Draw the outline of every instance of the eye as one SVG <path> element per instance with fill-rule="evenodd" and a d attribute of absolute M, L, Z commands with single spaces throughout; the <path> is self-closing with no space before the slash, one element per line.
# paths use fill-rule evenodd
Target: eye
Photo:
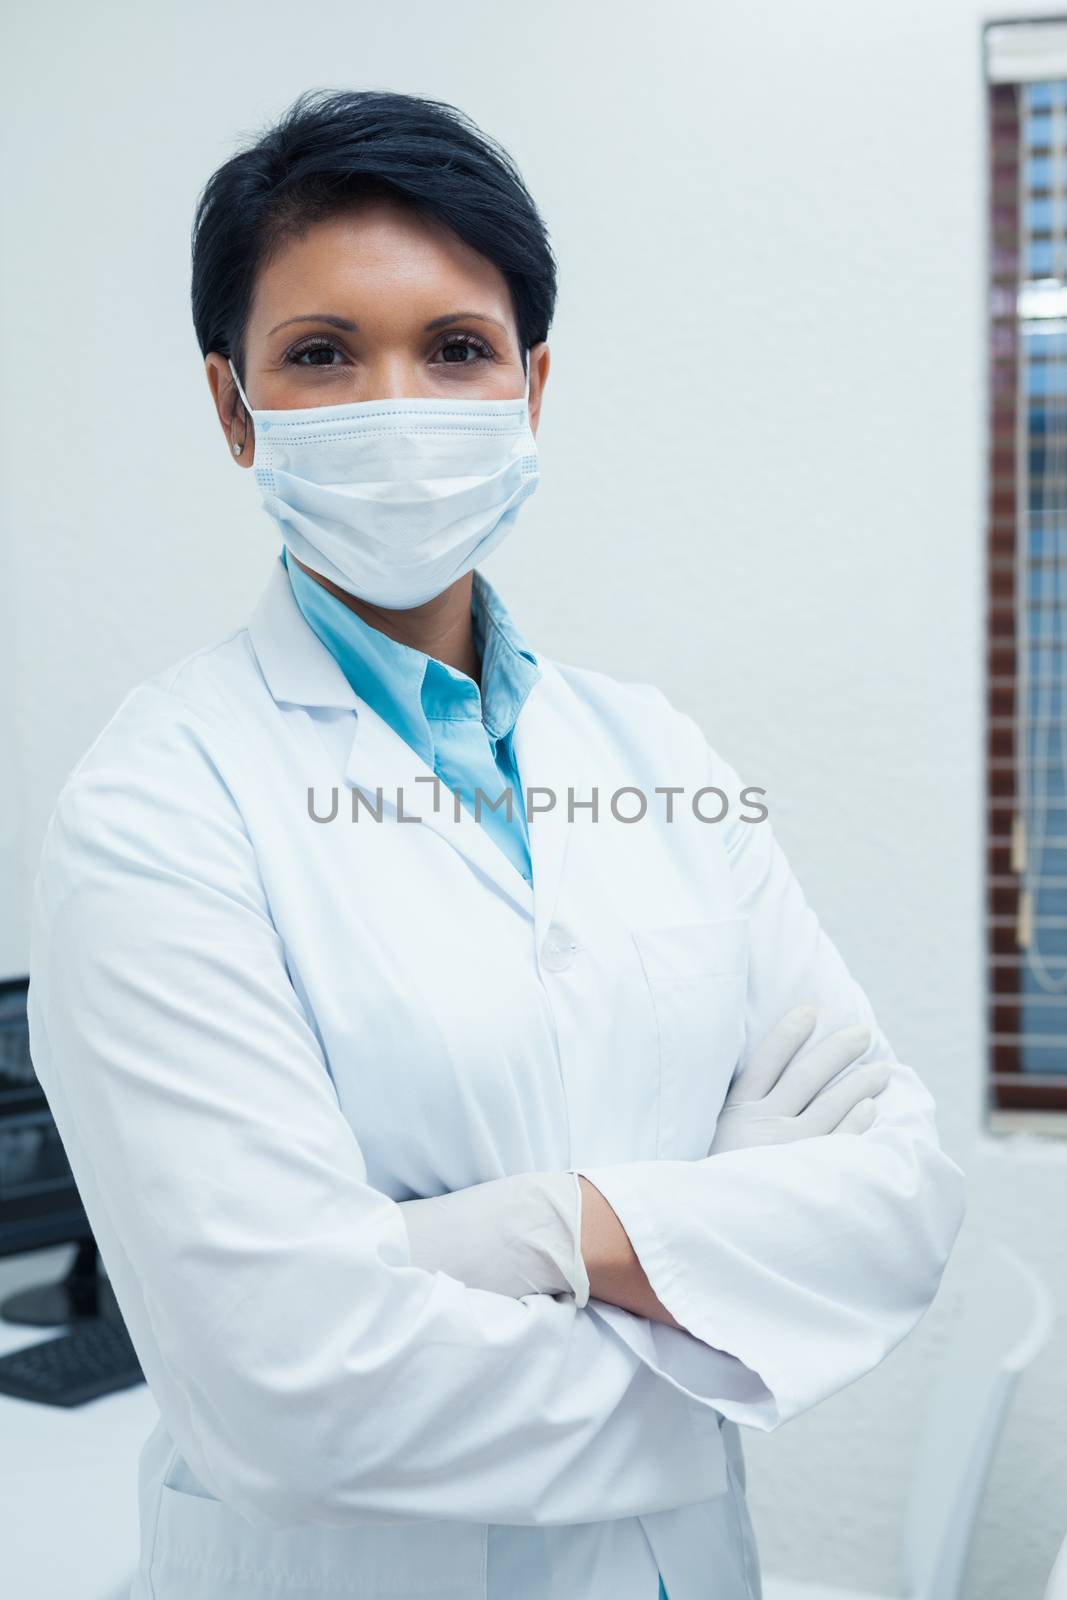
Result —
<path fill-rule="evenodd" d="M 307 339 L 292 348 L 287 352 L 285 359 L 287 363 L 315 367 L 324 367 L 337 364 L 330 359 L 334 355 L 344 354 L 335 342 L 322 337 Z M 319 359 L 320 354 L 327 359 Z M 312 359 L 304 360 L 305 355 Z"/>
<path fill-rule="evenodd" d="M 436 349 L 444 364 L 454 366 L 468 366 L 495 359 L 495 351 L 486 341 L 473 334 L 456 332 L 448 334 Z M 322 369 L 343 363 L 345 352 L 336 341 L 324 336 L 312 336 L 291 347 L 284 359 L 286 364 Z"/>
<path fill-rule="evenodd" d="M 480 360 L 494 360 L 494 353 L 491 347 L 483 340 L 472 334 L 456 333 L 448 335 L 439 347 L 439 352 L 444 358 L 445 364 L 456 365 L 474 365 Z"/>

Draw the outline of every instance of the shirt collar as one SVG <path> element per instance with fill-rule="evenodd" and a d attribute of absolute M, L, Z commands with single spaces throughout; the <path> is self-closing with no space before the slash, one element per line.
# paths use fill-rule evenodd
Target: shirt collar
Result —
<path fill-rule="evenodd" d="M 472 576 L 472 623 L 475 645 L 481 661 L 482 701 L 482 719 L 490 736 L 499 739 L 511 732 L 528 693 L 541 676 L 540 659 L 520 633 L 498 593 L 476 567 Z"/>
<path fill-rule="evenodd" d="M 528 693 L 542 674 L 540 659 L 520 634 L 497 591 L 476 568 L 472 577 L 471 615 L 475 646 L 481 661 L 482 692 L 472 678 L 436 658 L 393 639 L 363 619 L 299 566 L 284 547 L 282 553 L 294 597 L 306 620 L 337 661 L 352 689 L 392 726 L 429 766 L 433 765 L 434 744 L 431 719 L 481 719 L 489 737 L 496 741 L 511 733 Z"/>

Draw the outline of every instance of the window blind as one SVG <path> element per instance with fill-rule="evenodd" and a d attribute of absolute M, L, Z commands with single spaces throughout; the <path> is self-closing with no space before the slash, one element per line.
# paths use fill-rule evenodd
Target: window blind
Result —
<path fill-rule="evenodd" d="M 1067 1111 L 1067 22 L 998 25 L 987 30 L 990 185 L 990 446 L 988 564 L 988 687 L 987 940 L 993 1101 L 1004 1108 Z"/>

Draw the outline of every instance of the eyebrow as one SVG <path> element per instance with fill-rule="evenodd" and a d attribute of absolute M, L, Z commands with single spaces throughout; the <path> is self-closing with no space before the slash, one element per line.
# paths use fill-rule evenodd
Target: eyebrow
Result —
<path fill-rule="evenodd" d="M 270 330 L 268 337 L 290 325 L 302 322 L 319 322 L 346 331 L 358 331 L 359 324 L 351 320 L 331 314 L 319 313 L 295 316 L 280 323 Z M 507 329 L 504 323 L 495 317 L 469 310 L 451 312 L 435 318 L 425 324 L 423 331 L 431 331 L 459 320 L 471 319 L 493 324 L 507 334 Z"/>

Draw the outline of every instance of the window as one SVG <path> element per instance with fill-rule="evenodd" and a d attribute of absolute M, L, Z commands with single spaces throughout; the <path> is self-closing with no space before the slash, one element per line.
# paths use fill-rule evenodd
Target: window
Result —
<path fill-rule="evenodd" d="M 989 130 L 990 490 L 988 537 L 988 671 L 987 942 L 993 1126 L 1067 1124 L 1067 19 L 1060 21 L 998 24 L 985 29 Z"/>

